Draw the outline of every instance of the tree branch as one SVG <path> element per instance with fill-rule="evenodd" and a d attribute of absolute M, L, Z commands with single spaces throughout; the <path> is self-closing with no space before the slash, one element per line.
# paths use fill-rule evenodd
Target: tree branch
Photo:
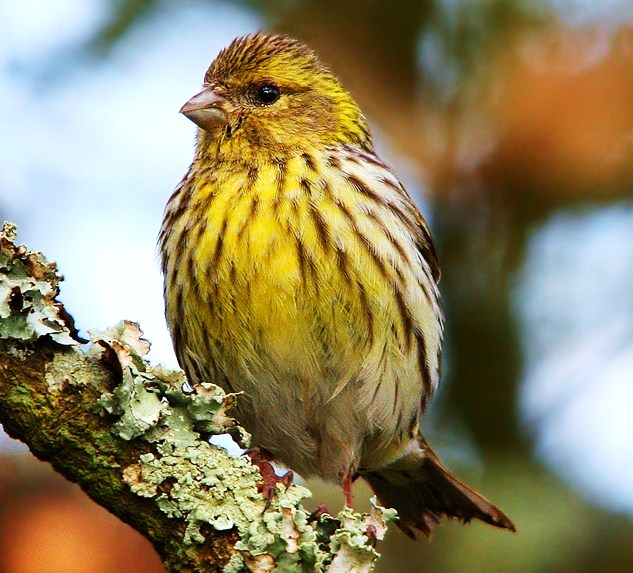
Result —
<path fill-rule="evenodd" d="M 42 255 L 15 244 L 15 226 L 6 223 L 0 235 L 0 421 L 9 435 L 26 443 L 37 458 L 50 462 L 57 471 L 80 486 L 97 502 L 149 539 L 171 572 L 209 572 L 284 571 L 371 572 L 379 556 L 374 547 L 375 538 L 382 539 L 394 512 L 375 506 L 369 515 L 359 515 L 346 508 L 335 518 L 325 514 L 311 518 L 299 502 L 311 493 L 300 485 L 281 488 L 268 510 L 257 486 L 261 479 L 258 471 L 245 457 L 234 457 L 207 442 L 211 434 L 229 433 L 244 445 L 250 437 L 226 414 L 237 398 L 208 383 L 190 388 L 182 373 L 151 366 L 144 357 L 150 348 L 136 323 L 124 322 L 104 332 L 90 332 L 90 342 L 79 339 L 71 318 L 56 298 L 61 277 Z"/>

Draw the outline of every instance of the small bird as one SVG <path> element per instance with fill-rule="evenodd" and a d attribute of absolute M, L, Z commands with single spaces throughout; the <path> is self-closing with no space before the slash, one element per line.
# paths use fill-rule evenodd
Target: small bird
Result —
<path fill-rule="evenodd" d="M 420 421 L 438 385 L 443 327 L 438 260 L 428 226 L 393 171 L 375 153 L 368 125 L 356 102 L 311 49 L 289 36 L 258 33 L 238 38 L 221 51 L 204 76 L 203 90 L 186 102 L 180 111 L 198 126 L 195 155 L 189 170 L 167 203 L 159 238 L 167 318 L 178 360 L 192 384 L 210 381 L 230 392 L 241 392 L 234 414 L 264 454 L 306 477 L 316 476 L 343 485 L 346 505 L 350 506 L 352 482 L 359 477 L 366 479 L 382 504 L 398 510 L 400 528 L 414 539 L 416 529 L 428 535 L 443 517 L 481 520 L 500 528 L 515 530 L 508 516 L 454 476 L 441 463 L 420 432 Z"/>

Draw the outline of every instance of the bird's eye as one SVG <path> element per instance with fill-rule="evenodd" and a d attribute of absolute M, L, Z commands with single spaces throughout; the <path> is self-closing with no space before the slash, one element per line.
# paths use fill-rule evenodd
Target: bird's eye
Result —
<path fill-rule="evenodd" d="M 279 98 L 281 94 L 280 90 L 277 86 L 273 85 L 262 85 L 257 89 L 256 96 L 258 103 L 265 105 L 270 105 L 276 102 Z"/>

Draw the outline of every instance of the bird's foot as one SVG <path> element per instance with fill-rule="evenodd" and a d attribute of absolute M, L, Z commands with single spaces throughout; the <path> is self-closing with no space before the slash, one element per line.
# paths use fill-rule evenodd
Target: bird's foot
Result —
<path fill-rule="evenodd" d="M 343 476 L 342 480 L 342 484 L 344 493 L 345 501 L 345 507 L 352 508 L 353 502 L 352 488 L 352 484 L 354 480 L 351 473 L 348 473 Z"/>
<path fill-rule="evenodd" d="M 282 476 L 277 475 L 271 462 L 274 458 L 267 450 L 257 447 L 253 447 L 245 452 L 250 458 L 252 463 L 258 467 L 263 480 L 261 484 L 258 484 L 258 489 L 262 494 L 266 502 L 265 509 L 268 509 L 276 494 L 277 484 L 283 484 L 286 489 L 292 484 L 293 478 L 293 472 L 289 470 Z"/>
<path fill-rule="evenodd" d="M 321 516 L 325 515 L 329 515 L 329 510 L 326 504 L 318 504 L 315 510 L 309 515 L 308 519 L 308 523 L 318 520 Z"/>

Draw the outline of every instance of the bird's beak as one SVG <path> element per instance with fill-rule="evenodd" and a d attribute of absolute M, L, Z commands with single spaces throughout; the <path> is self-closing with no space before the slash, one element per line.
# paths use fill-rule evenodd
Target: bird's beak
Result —
<path fill-rule="evenodd" d="M 227 125 L 229 121 L 227 107 L 228 101 L 224 98 L 215 93 L 211 87 L 205 89 L 188 100 L 181 108 L 180 112 L 201 128 L 208 131 Z"/>

